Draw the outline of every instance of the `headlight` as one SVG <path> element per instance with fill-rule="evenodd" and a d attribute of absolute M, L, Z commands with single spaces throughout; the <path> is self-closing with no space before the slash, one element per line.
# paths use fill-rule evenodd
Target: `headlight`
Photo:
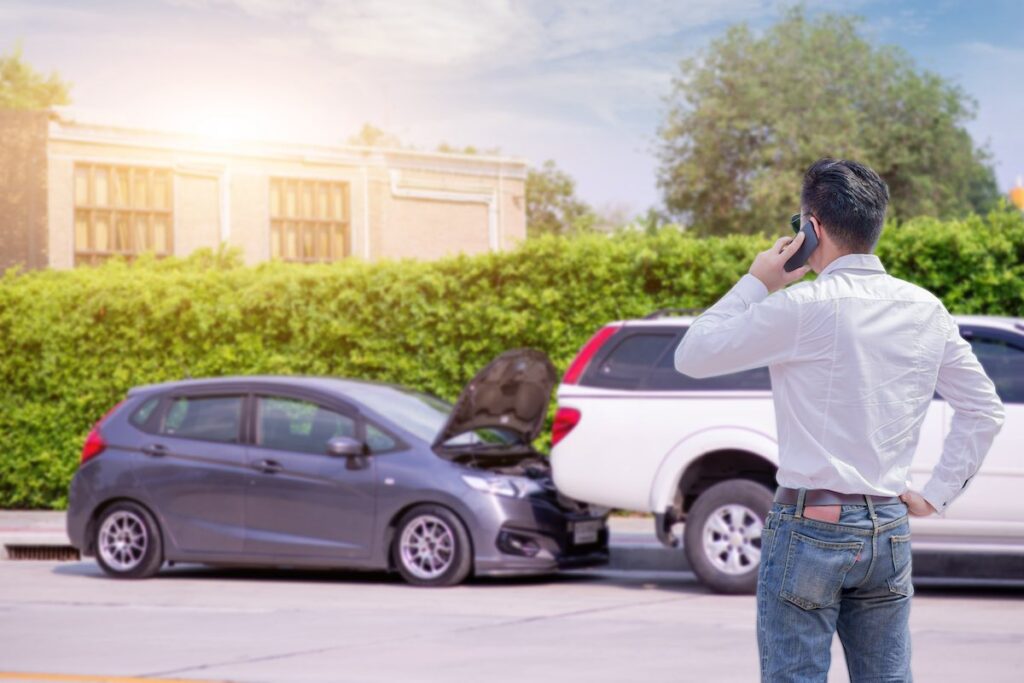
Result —
<path fill-rule="evenodd" d="M 484 477 L 472 475 L 461 475 L 464 482 L 472 488 L 481 492 L 516 498 L 522 498 L 542 490 L 541 486 L 536 482 L 525 477 L 512 477 L 508 476 L 490 477 Z"/>

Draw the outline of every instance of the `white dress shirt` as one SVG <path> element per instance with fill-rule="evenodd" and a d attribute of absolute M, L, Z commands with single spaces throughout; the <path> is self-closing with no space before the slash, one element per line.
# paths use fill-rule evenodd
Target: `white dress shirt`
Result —
<path fill-rule="evenodd" d="M 927 290 L 889 275 L 874 254 L 847 254 L 832 261 L 814 281 L 795 284 L 769 296 L 765 285 L 753 275 L 745 274 L 725 296 L 693 322 L 674 354 L 676 370 L 699 379 L 768 365 L 771 376 L 779 445 L 778 485 L 794 488 L 822 488 L 847 493 L 897 496 L 909 488 L 908 474 L 923 420 L 936 390 L 955 411 L 939 462 L 921 493 L 940 513 L 959 495 L 980 466 L 1004 420 L 1005 411 L 993 385 L 941 301 Z"/>

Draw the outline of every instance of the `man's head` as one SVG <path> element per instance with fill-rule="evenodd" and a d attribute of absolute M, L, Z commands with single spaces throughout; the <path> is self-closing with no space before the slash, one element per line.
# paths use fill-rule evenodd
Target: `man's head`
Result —
<path fill-rule="evenodd" d="M 814 163 L 805 173 L 801 195 L 801 209 L 804 220 L 811 220 L 821 243 L 812 255 L 809 262 L 817 273 L 836 257 L 850 253 L 872 253 L 882 231 L 889 194 L 887 184 L 869 167 L 854 161 L 825 158 Z"/>

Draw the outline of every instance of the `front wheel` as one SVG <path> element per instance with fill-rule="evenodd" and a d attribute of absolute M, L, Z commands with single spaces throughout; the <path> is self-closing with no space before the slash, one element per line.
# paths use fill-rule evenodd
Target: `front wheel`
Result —
<path fill-rule="evenodd" d="M 120 578 L 145 578 L 155 575 L 163 564 L 162 543 L 159 529 L 156 522 L 147 510 L 138 504 L 130 502 L 119 502 L 104 511 L 96 525 L 95 545 L 97 561 L 104 572 L 110 576 Z"/>
<path fill-rule="evenodd" d="M 448 509 L 437 505 L 420 505 L 407 512 L 398 522 L 392 546 L 392 557 L 394 565 L 405 580 L 412 585 L 432 587 L 454 586 L 465 580 L 472 568 L 472 550 L 469 535 L 460 519 Z"/>
<path fill-rule="evenodd" d="M 761 557 L 761 534 L 766 516 L 772 505 L 773 495 L 768 488 L 750 480 L 730 480 L 716 484 L 700 495 L 687 515 L 684 531 L 684 545 L 688 560 L 697 577 L 717 593 L 756 593 L 758 569 Z"/>

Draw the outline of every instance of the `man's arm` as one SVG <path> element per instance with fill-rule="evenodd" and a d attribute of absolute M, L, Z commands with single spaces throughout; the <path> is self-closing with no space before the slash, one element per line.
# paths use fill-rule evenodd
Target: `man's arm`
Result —
<path fill-rule="evenodd" d="M 798 279 L 809 271 L 807 265 L 787 274 L 782 266 L 799 247 L 804 237 L 802 233 L 795 238 L 781 238 L 770 248 L 758 254 L 748 273 L 743 276 L 731 290 L 692 324 L 674 354 L 675 369 L 696 379 L 736 372 L 786 360 L 795 354 L 800 320 L 798 307 L 782 292 L 769 296 L 770 292 Z"/>
<path fill-rule="evenodd" d="M 799 312 L 795 304 L 780 292 L 769 296 L 766 286 L 754 276 L 747 273 L 719 301 L 693 322 L 675 351 L 674 362 L 676 370 L 695 378 L 701 378 L 737 372 L 787 360 L 795 354 L 799 320 Z"/>
<path fill-rule="evenodd" d="M 979 469 L 1005 419 L 1005 411 L 993 384 L 974 354 L 969 343 L 962 338 L 955 320 L 948 315 L 948 331 L 943 359 L 939 371 L 936 389 L 954 410 L 950 431 L 944 441 L 942 454 L 929 480 L 920 493 L 937 512 L 942 513 L 963 491 L 970 480 Z"/>

